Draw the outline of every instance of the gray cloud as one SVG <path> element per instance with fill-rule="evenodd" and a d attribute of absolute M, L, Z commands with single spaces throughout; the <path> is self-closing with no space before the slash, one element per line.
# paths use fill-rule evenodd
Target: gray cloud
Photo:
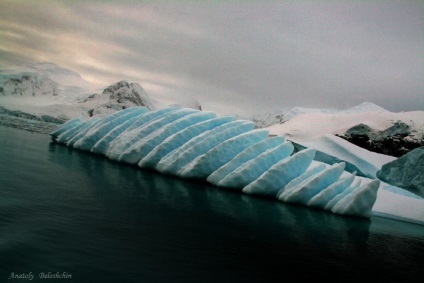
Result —
<path fill-rule="evenodd" d="M 83 77 L 104 85 L 123 79 L 139 82 L 153 95 L 171 100 L 180 97 L 193 97 L 202 103 L 205 108 L 222 113 L 235 112 L 239 114 L 271 111 L 295 106 L 347 108 L 368 100 L 393 111 L 424 110 L 424 7 L 421 1 L 372 1 L 363 2 L 345 1 L 316 3 L 308 1 L 226 1 L 222 2 L 184 1 L 105 1 L 1 1 L 0 6 L 0 64 L 10 64 L 22 60 L 51 61 L 80 73 Z"/>

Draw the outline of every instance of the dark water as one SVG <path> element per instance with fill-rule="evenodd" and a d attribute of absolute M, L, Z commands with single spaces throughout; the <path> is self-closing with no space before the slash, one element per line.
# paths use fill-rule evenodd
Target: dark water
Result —
<path fill-rule="evenodd" d="M 89 154 L 51 143 L 48 136 L 0 126 L 0 282 L 28 281 L 8 278 L 13 274 L 34 274 L 34 281 L 40 281 L 40 273 L 62 274 L 73 278 L 57 280 L 63 282 L 277 282 L 298 282 L 304 279 L 313 280 L 322 279 L 332 282 L 368 281 L 381 282 L 424 282 L 424 226 L 382 218 L 363 219 L 338 216 L 328 213 L 218 189 L 203 183 L 197 183 L 168 177 L 113 162 L 103 157 Z M 57 281 L 50 278 L 47 282 Z"/>

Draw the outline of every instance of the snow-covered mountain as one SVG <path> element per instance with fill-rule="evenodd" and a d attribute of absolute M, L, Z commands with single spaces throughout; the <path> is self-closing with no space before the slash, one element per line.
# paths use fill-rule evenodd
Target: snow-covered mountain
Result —
<path fill-rule="evenodd" d="M 89 116 L 104 116 L 120 110 L 134 106 L 145 106 L 147 109 L 152 110 L 164 108 L 166 105 L 150 97 L 144 89 L 138 83 L 129 83 L 124 80 L 111 85 L 107 87 L 100 93 L 91 94 L 78 102 L 79 105 L 90 109 L 87 112 Z"/>
<path fill-rule="evenodd" d="M 146 92 L 139 83 L 130 83 L 124 80 L 118 82 L 102 88 L 98 88 L 85 80 L 77 73 L 52 63 L 43 62 L 41 63 L 26 63 L 0 70 L 0 114 L 2 118 L 0 124 L 26 128 L 25 119 L 34 120 L 39 123 L 46 121 L 62 122 L 75 117 L 87 117 L 96 116 L 103 117 L 119 110 L 134 106 L 144 106 L 151 110 L 164 108 L 169 105 L 155 99 Z M 187 100 L 173 102 L 172 104 L 190 108 L 201 109 L 200 102 Z M 34 129 L 45 128 L 41 126 Z M 51 129 L 49 124 L 46 129 Z"/>
<path fill-rule="evenodd" d="M 97 88 L 92 84 L 82 78 L 78 73 L 49 62 L 33 63 L 28 62 L 19 65 L 13 66 L 0 70 L 0 96 L 31 97 L 45 98 L 46 103 L 50 101 L 55 103 L 68 102 L 74 102 L 83 94 L 94 91 Z"/>
<path fill-rule="evenodd" d="M 269 128 L 271 134 L 283 135 L 293 141 L 300 143 L 315 141 L 328 134 L 336 135 L 345 139 L 359 146 L 375 152 L 396 156 L 400 156 L 417 147 L 424 145 L 424 111 L 396 112 L 391 112 L 379 106 L 369 102 L 365 102 L 357 106 L 345 110 L 323 109 L 297 107 L 289 110 L 276 116 L 269 114 L 267 120 L 254 120 L 258 128 Z"/>

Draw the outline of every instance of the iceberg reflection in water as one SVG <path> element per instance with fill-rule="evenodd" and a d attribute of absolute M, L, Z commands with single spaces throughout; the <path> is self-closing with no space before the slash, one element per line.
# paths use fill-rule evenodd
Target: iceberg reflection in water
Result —
<path fill-rule="evenodd" d="M 369 218 L 376 199 L 380 181 L 363 179 L 344 170 L 345 163 L 330 165 L 314 160 L 316 151 L 310 148 L 294 153 L 293 145 L 282 137 L 269 137 L 267 129 L 256 129 L 252 121 L 238 120 L 231 116 L 218 117 L 215 113 L 179 107 L 172 107 L 149 112 L 146 107 L 130 107 L 103 118 L 93 118 L 84 122 L 81 118 L 75 118 L 63 124 L 51 133 L 52 140 L 70 147 L 103 155 L 113 160 L 155 170 L 162 173 L 185 178 L 204 180 L 220 188 L 236 190 L 246 194 L 269 196 L 284 202 L 296 203 L 321 209 L 337 214 Z"/>

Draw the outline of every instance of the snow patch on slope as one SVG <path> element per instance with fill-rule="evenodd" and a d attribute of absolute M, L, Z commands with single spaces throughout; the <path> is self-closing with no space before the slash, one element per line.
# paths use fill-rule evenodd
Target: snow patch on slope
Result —
<path fill-rule="evenodd" d="M 326 134 L 343 135 L 351 128 L 362 123 L 376 130 L 383 131 L 391 127 L 397 121 L 403 121 L 409 125 L 413 138 L 422 139 L 424 134 L 424 111 L 397 112 L 397 113 L 386 111 L 381 112 L 345 113 L 338 114 L 320 113 L 309 113 L 297 116 L 291 119 L 283 124 L 271 126 L 267 128 L 271 134 L 287 136 L 285 137 L 296 142 L 301 142 L 317 140 Z"/>

